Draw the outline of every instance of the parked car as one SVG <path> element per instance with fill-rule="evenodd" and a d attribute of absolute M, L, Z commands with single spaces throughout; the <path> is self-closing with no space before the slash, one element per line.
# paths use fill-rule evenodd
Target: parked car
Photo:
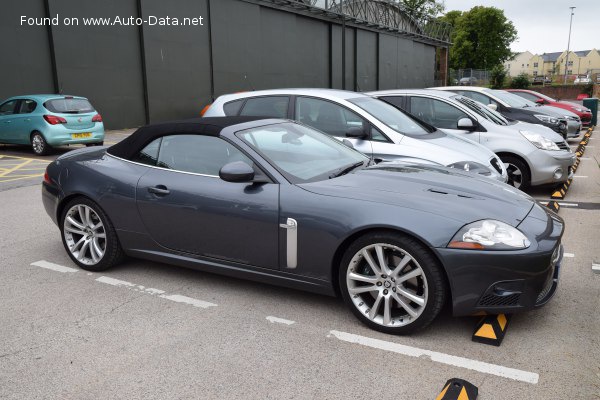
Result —
<path fill-rule="evenodd" d="M 537 107 L 524 99 L 504 91 L 491 89 L 480 87 L 457 87 L 438 87 L 433 89 L 452 91 L 484 104 L 497 111 L 509 120 L 517 120 L 544 125 L 561 134 L 565 138 L 569 135 L 579 135 L 581 124 L 576 121 L 566 117 L 568 111 L 560 110 L 547 106 L 541 106 Z"/>
<path fill-rule="evenodd" d="M 41 193 L 45 209 L 58 226 L 66 252 L 74 263 L 85 270 L 101 271 L 119 263 L 124 255 L 330 295 L 340 294 L 358 319 L 372 328 L 387 333 L 406 334 L 429 325 L 448 301 L 455 315 L 482 313 L 511 313 L 537 308 L 549 301 L 556 291 L 563 252 L 561 240 L 565 225 L 560 217 L 510 186 L 461 171 L 441 167 L 400 163 L 373 163 L 370 158 L 305 125 L 283 120 L 232 117 L 191 120 L 145 126 L 109 149 L 79 149 L 62 156 L 48 166 Z"/>
<path fill-rule="evenodd" d="M 532 81 L 532 85 L 539 85 L 548 84 L 552 83 L 552 81 L 549 77 L 541 76 L 535 76 Z"/>
<path fill-rule="evenodd" d="M 478 79 L 474 77 L 470 76 L 472 77 L 464 77 L 460 79 L 459 84 L 459 85 L 464 86 L 474 86 L 478 84 Z"/>
<path fill-rule="evenodd" d="M 508 183 L 524 191 L 530 186 L 562 183 L 573 176 L 572 167 L 576 159 L 575 155 L 561 136 L 547 127 L 518 121 L 510 122 L 497 112 L 469 98 L 452 92 L 428 89 L 416 90 L 392 90 L 367 93 L 402 109 L 448 133 L 462 135 L 480 143 L 496 153 L 500 157 L 508 172 Z"/>
<path fill-rule="evenodd" d="M 591 84 L 592 82 L 591 78 L 589 76 L 585 75 L 578 75 L 578 77 L 574 80 L 574 84 Z"/>
<path fill-rule="evenodd" d="M 101 115 L 94 108 L 87 99 L 83 97 L 56 95 L 27 95 L 11 97 L 0 104 L 0 143 L 31 145 L 33 152 L 38 155 L 46 155 L 55 146 L 75 144 L 102 145 L 104 140 L 104 128 Z"/>
<path fill-rule="evenodd" d="M 577 115 L 580 119 L 583 126 L 589 126 L 591 122 L 592 114 L 590 109 L 579 104 L 571 102 L 554 99 L 544 94 L 535 91 L 522 89 L 507 89 L 507 91 L 522 97 L 527 100 L 543 105 L 547 105 L 567 110 Z"/>
<path fill-rule="evenodd" d="M 508 177 L 499 159 L 489 150 L 473 141 L 446 134 L 377 99 L 366 95 L 348 91 L 325 89 L 277 89 L 239 93 L 220 96 L 205 112 L 203 116 L 262 116 L 295 120 L 310 126 L 347 143 L 368 156 L 384 160 L 400 160 L 430 163 L 462 169 L 505 182 Z"/>

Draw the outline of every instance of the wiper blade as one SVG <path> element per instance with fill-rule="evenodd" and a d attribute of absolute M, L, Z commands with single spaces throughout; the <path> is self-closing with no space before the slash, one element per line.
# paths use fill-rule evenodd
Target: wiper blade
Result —
<path fill-rule="evenodd" d="M 356 168 L 357 168 L 364 165 L 364 161 L 360 162 L 349 165 L 341 168 L 335 171 L 331 174 L 329 175 L 329 179 L 335 178 L 348 173 Z"/>

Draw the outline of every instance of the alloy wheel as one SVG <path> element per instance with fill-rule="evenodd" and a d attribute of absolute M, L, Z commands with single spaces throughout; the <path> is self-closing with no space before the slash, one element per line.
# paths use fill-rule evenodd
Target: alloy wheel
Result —
<path fill-rule="evenodd" d="M 99 263 L 102 259 L 106 251 L 107 244 L 105 227 L 97 213 L 90 207 L 84 204 L 76 204 L 69 209 L 64 217 L 63 228 L 64 236 L 67 247 L 73 257 L 82 264 L 89 265 L 94 265 Z"/>
<path fill-rule="evenodd" d="M 505 166 L 507 171 L 508 177 L 508 181 L 507 183 L 513 186 L 518 189 L 519 188 L 520 188 L 523 182 L 523 174 L 521 170 L 515 165 L 511 163 L 505 163 Z"/>
<path fill-rule="evenodd" d="M 398 327 L 410 324 L 416 320 L 423 312 L 427 304 L 428 284 L 424 271 L 414 257 L 400 247 L 384 243 L 377 243 L 363 247 L 352 258 L 346 273 L 346 281 L 348 292 L 353 304 L 363 315 L 376 324 L 387 327 Z"/>
<path fill-rule="evenodd" d="M 44 139 L 38 134 L 34 134 L 32 140 L 32 145 L 33 149 L 36 154 L 43 154 L 45 147 Z"/>

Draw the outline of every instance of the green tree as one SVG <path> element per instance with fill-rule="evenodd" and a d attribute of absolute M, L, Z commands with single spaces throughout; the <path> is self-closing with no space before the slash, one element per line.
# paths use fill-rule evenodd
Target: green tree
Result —
<path fill-rule="evenodd" d="M 502 89 L 506 78 L 507 72 L 503 65 L 499 64 L 495 66 L 494 66 L 491 71 L 491 84 L 492 88 L 497 89 Z"/>
<path fill-rule="evenodd" d="M 506 18 L 503 11 L 494 7 L 477 6 L 466 12 L 451 11 L 439 19 L 453 25 L 454 30 L 450 40 L 454 43 L 450 49 L 450 67 L 457 69 L 466 68 L 486 69 L 502 63 L 510 58 L 513 54 L 510 50 L 510 45 L 517 37 L 517 32 L 512 22 Z"/>
<path fill-rule="evenodd" d="M 524 73 L 523 73 L 512 79 L 510 86 L 511 88 L 518 89 L 526 89 L 530 86 L 529 77 Z"/>
<path fill-rule="evenodd" d="M 441 13 L 444 11 L 444 6 L 443 2 L 438 1 L 434 0 L 398 0 L 406 9 L 411 16 L 419 21 L 423 21 L 428 19 L 437 17 Z"/>

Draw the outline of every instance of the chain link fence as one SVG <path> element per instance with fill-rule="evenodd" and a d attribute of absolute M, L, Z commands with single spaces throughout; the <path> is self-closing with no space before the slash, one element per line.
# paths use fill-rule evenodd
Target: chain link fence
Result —
<path fill-rule="evenodd" d="M 484 69 L 476 69 L 469 68 L 465 69 L 460 69 L 456 70 L 452 69 L 449 70 L 448 79 L 448 84 L 451 85 L 476 86 L 486 86 L 490 84 L 491 71 Z"/>

